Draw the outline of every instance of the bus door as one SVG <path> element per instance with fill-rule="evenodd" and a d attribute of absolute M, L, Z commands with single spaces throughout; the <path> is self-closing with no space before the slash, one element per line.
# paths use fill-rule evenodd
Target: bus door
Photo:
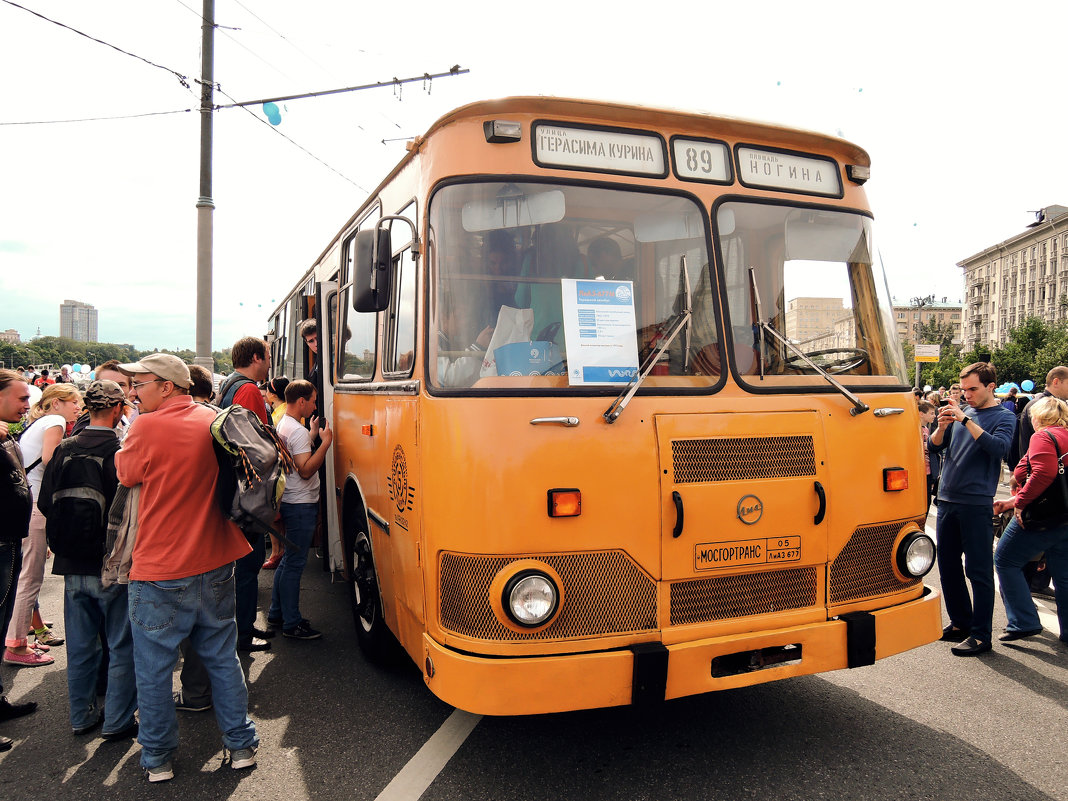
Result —
<path fill-rule="evenodd" d="M 819 415 L 814 411 L 657 415 L 656 428 L 660 463 L 662 524 L 661 529 L 663 579 L 670 584 L 671 625 L 717 622 L 792 610 L 807 610 L 807 616 L 824 616 L 824 566 L 827 560 L 825 440 Z"/>
<path fill-rule="evenodd" d="M 333 390 L 335 378 L 337 345 L 336 341 L 338 301 L 338 285 L 336 281 L 317 282 L 315 290 L 315 305 L 319 334 L 319 353 L 317 357 L 320 366 L 319 409 L 322 420 L 334 421 L 334 395 Z M 324 570 L 332 572 L 342 570 L 343 560 L 337 495 L 335 491 L 335 466 L 333 458 L 326 458 L 320 472 L 320 484 L 322 488 L 320 499 L 320 517 L 322 524 Z"/>
<path fill-rule="evenodd" d="M 382 369 L 385 380 L 376 396 L 375 438 L 385 450 L 378 453 L 378 463 L 385 491 L 381 497 L 382 515 L 387 519 L 395 591 L 402 604 L 396 611 L 402 642 L 420 643 L 425 620 L 422 560 L 422 535 L 419 502 L 419 477 L 423 474 L 418 438 L 419 382 L 415 379 L 416 345 L 417 267 L 410 244 L 393 257 L 394 283 L 390 306 L 384 319 Z"/>

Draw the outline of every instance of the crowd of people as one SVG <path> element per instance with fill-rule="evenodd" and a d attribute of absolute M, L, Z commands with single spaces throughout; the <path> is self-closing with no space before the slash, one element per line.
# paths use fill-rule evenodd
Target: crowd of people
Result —
<path fill-rule="evenodd" d="M 1043 629 L 1024 569 L 1040 557 L 1054 584 L 1061 641 L 1068 644 L 1068 490 L 1061 487 L 1068 449 L 1068 367 L 1058 366 L 1049 371 L 1042 392 L 1027 400 L 1011 389 L 1003 400 L 996 397 L 996 368 L 980 361 L 963 368 L 960 383 L 928 393 L 913 389 L 921 421 L 921 437 L 927 474 L 928 500 L 937 506 L 936 535 L 938 568 L 949 622 L 940 639 L 955 643 L 950 651 L 958 657 L 976 656 L 992 651 L 995 569 L 1008 622 L 998 641 L 1009 643 L 1043 634 Z M 995 501 L 1004 462 L 1012 472 L 1009 498 Z M 1044 519 L 1037 518 L 1039 508 L 1063 511 L 1059 517 L 1043 510 Z M 1003 531 L 995 521 L 1012 513 Z M 994 548 L 995 527 L 1000 538 Z"/>
<path fill-rule="evenodd" d="M 216 391 L 211 373 L 170 354 L 154 353 L 134 363 L 100 365 L 84 392 L 72 383 L 47 383 L 34 403 L 24 371 L 0 370 L 0 494 L 5 512 L 0 518 L 0 623 L 6 632 L 3 662 L 8 669 L 54 665 L 53 648 L 65 646 L 70 726 L 75 737 L 98 733 L 106 741 L 139 740 L 140 764 L 150 782 L 171 780 L 179 741 L 177 712 L 214 710 L 229 766 L 241 770 L 255 765 L 259 740 L 248 710 L 248 688 L 238 653 L 268 650 L 276 633 L 299 641 L 322 637 L 299 609 L 300 581 L 318 524 L 320 470 L 333 438 L 329 425 L 317 419 L 317 390 L 312 382 L 279 377 L 269 381 L 270 352 L 264 340 L 246 336 L 231 349 L 235 371 Z M 210 426 L 222 409 L 242 405 L 276 433 L 296 468 L 286 482 L 269 560 L 263 531 L 242 531 L 226 514 L 216 492 L 230 465 L 214 445 Z M 52 572 L 64 578 L 63 640 L 37 607 L 48 557 L 53 557 Z M 257 625 L 258 574 L 263 567 L 276 569 L 265 628 Z M 36 712 L 36 701 L 9 702 L 0 676 L 0 722 Z M 173 692 L 173 670 L 182 661 L 179 692 Z M 313 322 L 306 327 L 306 340 L 318 341 Z M 0 735 L 0 752 L 12 748 L 12 740 Z"/>

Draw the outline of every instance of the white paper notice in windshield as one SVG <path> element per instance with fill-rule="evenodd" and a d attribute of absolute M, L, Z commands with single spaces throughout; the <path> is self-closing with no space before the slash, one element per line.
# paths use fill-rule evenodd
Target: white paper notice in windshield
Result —
<path fill-rule="evenodd" d="M 638 358 L 633 285 L 632 281 L 617 281 L 562 279 L 563 310 L 569 385 L 602 385 L 627 384 L 638 370 Z"/>

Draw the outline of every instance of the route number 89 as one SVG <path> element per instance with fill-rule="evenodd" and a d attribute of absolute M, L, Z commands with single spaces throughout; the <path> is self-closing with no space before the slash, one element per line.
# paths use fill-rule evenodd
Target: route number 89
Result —
<path fill-rule="evenodd" d="M 683 139 L 675 139 L 674 150 L 676 169 L 679 177 L 692 180 L 715 182 L 728 182 L 730 177 L 729 165 L 729 152 L 725 144 Z"/>

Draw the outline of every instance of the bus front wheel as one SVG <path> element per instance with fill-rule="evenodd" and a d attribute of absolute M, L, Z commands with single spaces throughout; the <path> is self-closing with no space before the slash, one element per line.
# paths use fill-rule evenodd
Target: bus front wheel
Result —
<path fill-rule="evenodd" d="M 390 661 L 397 648 L 396 642 L 382 618 L 381 597 L 376 574 L 370 540 L 366 531 L 360 530 L 346 535 L 345 554 L 350 602 L 359 646 L 368 658 L 379 663 Z"/>

